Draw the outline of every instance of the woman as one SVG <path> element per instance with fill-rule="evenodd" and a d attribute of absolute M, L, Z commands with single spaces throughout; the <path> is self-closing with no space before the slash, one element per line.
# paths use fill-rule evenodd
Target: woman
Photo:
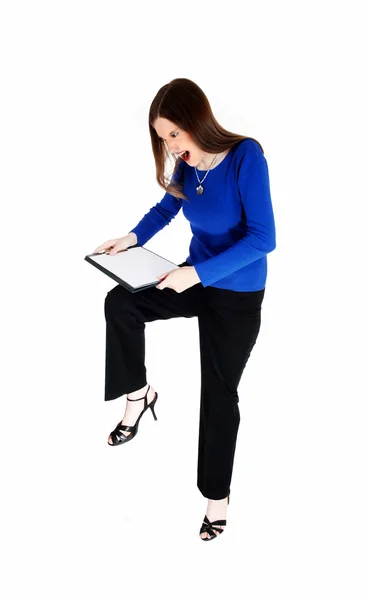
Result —
<path fill-rule="evenodd" d="M 198 317 L 201 360 L 201 385 L 197 485 L 208 504 L 200 535 L 203 540 L 212 540 L 224 530 L 240 415 L 237 390 L 243 370 L 258 336 L 267 272 L 267 254 L 276 248 L 275 227 L 270 192 L 268 168 L 260 143 L 254 139 L 227 131 L 215 120 L 208 100 L 202 90 L 189 79 L 179 78 L 171 81 L 159 90 L 150 107 L 149 126 L 158 184 L 166 191 L 164 196 L 126 236 L 103 243 L 93 252 L 105 251 L 111 255 L 137 244 L 142 246 L 171 221 L 182 207 L 184 216 L 189 220 L 193 234 L 187 259 L 176 269 L 160 275 L 160 284 L 133 294 L 117 284 L 105 298 L 106 348 L 105 401 L 127 394 L 127 405 L 123 419 L 110 434 L 108 444 L 116 446 L 131 440 L 136 435 L 140 418 L 150 408 L 155 419 L 155 406 L 158 394 L 146 381 L 144 323 L 161 319 Z M 175 166 L 170 183 L 165 179 L 165 161 L 171 154 L 175 156 Z"/>

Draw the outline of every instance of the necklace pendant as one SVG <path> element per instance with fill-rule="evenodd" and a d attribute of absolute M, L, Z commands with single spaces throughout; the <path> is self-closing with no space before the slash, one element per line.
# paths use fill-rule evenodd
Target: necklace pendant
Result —
<path fill-rule="evenodd" d="M 202 185 L 199 185 L 196 189 L 197 192 L 200 196 L 203 193 L 204 189 Z"/>

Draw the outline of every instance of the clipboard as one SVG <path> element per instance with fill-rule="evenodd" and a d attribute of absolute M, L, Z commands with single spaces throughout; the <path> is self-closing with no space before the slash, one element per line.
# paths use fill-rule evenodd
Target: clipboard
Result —
<path fill-rule="evenodd" d="M 162 281 L 155 276 L 174 270 L 180 266 L 168 260 L 138 244 L 110 256 L 108 252 L 104 251 L 87 255 L 83 259 L 114 280 L 130 292 L 135 293 L 155 286 Z"/>

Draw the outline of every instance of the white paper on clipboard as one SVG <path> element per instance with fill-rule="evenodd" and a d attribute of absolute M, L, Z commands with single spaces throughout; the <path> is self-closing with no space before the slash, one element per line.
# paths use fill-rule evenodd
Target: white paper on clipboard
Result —
<path fill-rule="evenodd" d="M 135 246 L 119 252 L 114 255 L 104 253 L 88 255 L 93 261 L 122 280 L 133 288 L 137 288 L 159 282 L 158 276 L 174 269 L 179 268 L 176 264 L 164 258 L 141 246 Z"/>

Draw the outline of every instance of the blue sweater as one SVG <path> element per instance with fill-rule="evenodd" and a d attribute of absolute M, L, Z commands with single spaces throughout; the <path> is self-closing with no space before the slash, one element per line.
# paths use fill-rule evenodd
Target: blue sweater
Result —
<path fill-rule="evenodd" d="M 166 192 L 162 200 L 149 210 L 132 231 L 137 235 L 137 243 L 142 246 L 177 215 L 181 207 L 184 215 L 190 223 L 192 234 L 187 262 L 194 266 L 202 285 L 238 291 L 254 291 L 261 290 L 266 286 L 267 270 L 267 254 L 275 249 L 276 245 L 275 225 L 271 197 L 267 162 L 258 144 L 250 138 L 237 142 L 218 166 L 210 170 L 203 183 L 204 191 L 200 196 L 195 189 L 199 184 L 194 169 L 181 159 L 172 180 L 178 181 L 183 177 L 184 193 L 188 200 L 177 198 Z M 197 170 L 200 181 L 207 171 Z"/>

